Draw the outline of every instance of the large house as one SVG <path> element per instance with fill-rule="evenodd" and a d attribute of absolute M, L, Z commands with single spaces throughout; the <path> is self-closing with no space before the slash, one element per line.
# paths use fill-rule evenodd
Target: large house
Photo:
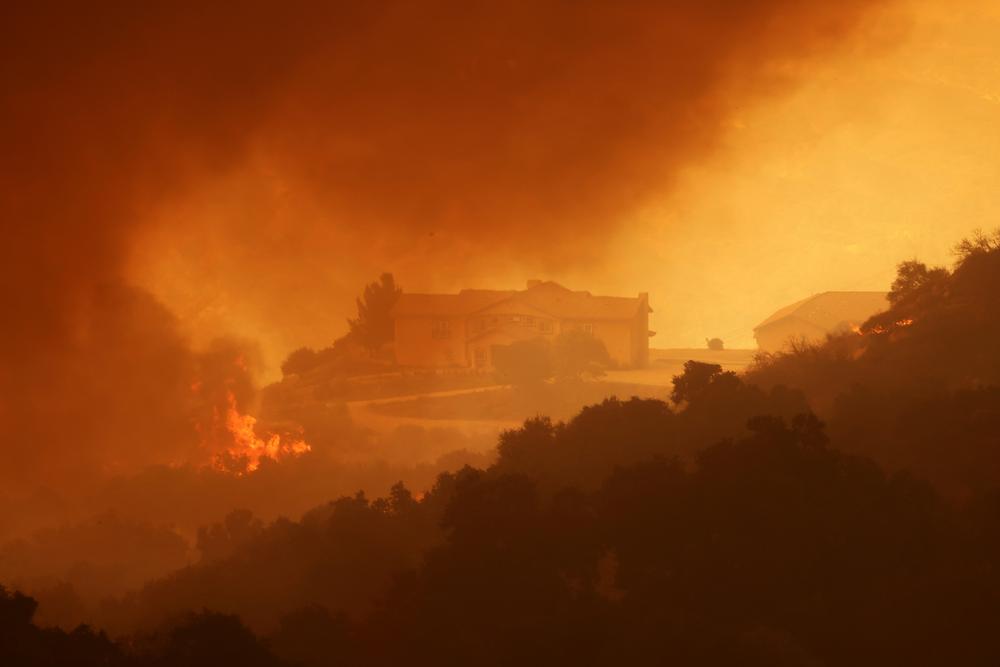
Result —
<path fill-rule="evenodd" d="M 814 295 L 778 310 L 753 329 L 760 350 L 775 352 L 787 347 L 790 343 L 803 341 L 808 343 L 819 342 L 825 339 L 827 335 L 841 333 L 860 327 L 868 318 L 887 309 L 889 304 L 885 292 L 852 291 L 848 292 L 826 292 Z"/>
<path fill-rule="evenodd" d="M 577 329 L 589 332 L 603 342 L 612 360 L 624 367 L 642 367 L 648 363 L 650 333 L 648 326 L 648 294 L 642 293 L 635 297 L 596 296 L 586 291 L 572 291 L 556 283 L 533 280 L 522 290 L 493 290 L 465 289 L 456 294 L 402 293 L 392 311 L 395 330 L 395 353 L 398 364 L 417 367 L 463 367 L 479 369 L 492 369 L 494 348 L 522 340 L 539 337 L 553 338 L 563 331 Z"/>

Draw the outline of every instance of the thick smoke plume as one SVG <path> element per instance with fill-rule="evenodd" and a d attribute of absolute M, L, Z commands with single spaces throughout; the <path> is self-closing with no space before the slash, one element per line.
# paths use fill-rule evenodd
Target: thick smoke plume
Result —
<path fill-rule="evenodd" d="M 555 262 L 582 260 L 613 231 L 613 220 L 668 184 L 679 168 L 709 151 L 733 109 L 787 84 L 795 62 L 843 43 L 876 0 L 806 3 L 783 0 L 660 2 L 396 2 L 355 3 L 161 2 L 70 6 L 45 2 L 9 4 L 0 12 L 0 306 L 4 315 L 0 338 L 0 427 L 6 440 L 0 481 L 14 494 L 39 482 L 66 491 L 70 482 L 201 457 L 191 382 L 232 375 L 235 357 L 193 352 L 179 320 L 148 294 L 128 284 L 125 269 L 132 250 L 164 205 L 250 164 L 313 198 L 338 229 L 365 229 L 342 254 L 394 251 L 430 233 L 487 256 L 512 250 L 530 257 L 544 247 Z M 276 238 L 295 237 L 295 229 L 269 230 L 267 220 L 247 218 L 240 251 L 265 263 Z M 265 289 L 266 273 L 247 289 Z"/>

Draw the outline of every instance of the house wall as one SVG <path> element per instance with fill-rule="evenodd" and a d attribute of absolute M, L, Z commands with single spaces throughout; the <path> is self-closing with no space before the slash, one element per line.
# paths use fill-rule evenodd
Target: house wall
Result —
<path fill-rule="evenodd" d="M 482 370 L 494 370 L 493 354 L 495 346 L 505 346 L 516 342 L 540 337 L 548 338 L 535 331 L 514 325 L 497 327 L 476 336 L 474 340 L 468 342 L 467 356 L 471 361 L 473 367 Z"/>
<path fill-rule="evenodd" d="M 632 366 L 632 323 L 627 320 L 615 320 L 613 321 L 597 321 L 592 323 L 594 336 L 604 344 L 612 360 L 622 366 Z"/>
<path fill-rule="evenodd" d="M 469 366 L 471 362 L 466 355 L 466 334 L 464 318 L 454 318 L 406 317 L 395 319 L 395 341 L 394 346 L 397 363 L 404 366 L 429 367 Z M 448 337 L 434 337 L 435 322 L 447 322 Z"/>
<path fill-rule="evenodd" d="M 418 367 L 471 367 L 487 369 L 492 367 L 492 346 L 537 336 L 551 339 L 564 331 L 581 328 L 590 330 L 604 345 L 613 361 L 624 367 L 642 367 L 648 363 L 649 348 L 647 307 L 643 304 L 634 318 L 619 320 L 559 320 L 516 300 L 510 300 L 467 317 L 434 318 L 427 316 L 398 317 L 395 321 L 395 354 L 399 365 Z M 442 322 L 447 322 L 448 337 L 435 336 L 435 327 L 439 330 Z"/>
<path fill-rule="evenodd" d="M 467 327 L 469 341 L 467 345 L 467 357 L 474 368 L 488 370 L 493 369 L 493 345 L 508 345 L 516 341 L 539 337 L 553 339 L 559 332 L 559 322 L 551 316 L 516 299 L 511 299 L 480 311 L 469 317 Z"/>
<path fill-rule="evenodd" d="M 648 366 L 649 360 L 649 321 L 648 302 L 643 293 L 639 310 L 632 323 L 630 360 L 633 367 L 640 368 Z"/>
<path fill-rule="evenodd" d="M 533 335 L 554 336 L 558 331 L 558 323 L 556 319 L 549 315 L 517 300 L 512 299 L 483 310 L 469 317 L 469 332 L 471 336 L 490 331 L 509 328 L 510 330 L 523 329 L 525 333 Z"/>

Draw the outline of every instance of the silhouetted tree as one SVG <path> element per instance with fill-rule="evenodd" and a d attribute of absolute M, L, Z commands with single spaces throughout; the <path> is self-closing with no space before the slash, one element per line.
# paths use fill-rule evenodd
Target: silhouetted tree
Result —
<path fill-rule="evenodd" d="M 821 425 L 811 417 L 802 417 L 789 429 L 781 419 L 761 417 L 751 421 L 749 437 L 709 447 L 699 458 L 698 468 L 690 474 L 667 462 L 642 463 L 616 473 L 604 488 L 604 516 L 619 563 L 618 582 L 625 592 L 623 613 L 645 629 L 627 635 L 626 662 L 671 658 L 685 664 L 741 663 L 772 664 L 759 653 L 800 656 L 793 664 L 860 662 L 875 665 L 893 655 L 919 658 L 924 650 L 943 660 L 948 652 L 934 640 L 920 641 L 910 634 L 925 621 L 924 612 L 902 612 L 892 599 L 905 599 L 924 584 L 922 577 L 940 575 L 938 556 L 922 550 L 949 538 L 930 518 L 940 509 L 926 486 L 901 480 L 887 480 L 870 462 L 841 455 L 822 446 Z M 876 573 L 892 571 L 903 561 L 908 569 L 905 583 Z M 860 618 L 881 617 L 885 622 L 873 629 Z M 682 622 L 690 617 L 698 620 L 693 626 Z M 939 624 L 948 611 L 936 616 Z"/>
<path fill-rule="evenodd" d="M 950 273 L 914 263 L 901 267 L 891 308 L 876 321 L 883 327 L 765 359 L 747 376 L 724 371 L 720 365 L 688 362 L 674 383 L 675 408 L 662 401 L 609 398 L 562 423 L 540 416 L 502 434 L 493 466 L 447 473 L 419 500 L 402 484 L 374 501 L 359 493 L 262 528 L 242 513 L 203 532 L 202 546 L 222 553 L 151 584 L 122 604 L 138 618 L 154 619 L 207 605 L 235 611 L 252 627 L 278 627 L 269 640 L 279 656 L 301 664 L 424 665 L 683 664 L 797 665 L 1000 664 L 996 630 L 1000 617 L 1000 463 L 996 449 L 1000 415 L 1000 248 L 976 241 Z M 119 646 L 85 627 L 70 633 L 33 626 L 34 601 L 0 594 L 0 664 L 71 664 L 67 657 L 88 656 L 82 664 L 118 665 L 127 646 L 129 665 L 268 663 L 274 659 L 236 617 L 202 613 L 144 643 L 133 639 Z M 902 470 L 915 471 L 963 501 L 949 504 L 934 487 Z"/>
<path fill-rule="evenodd" d="M 366 286 L 362 295 L 356 300 L 358 317 L 348 320 L 350 337 L 359 344 L 372 351 L 378 350 L 382 345 L 393 340 L 394 336 L 393 321 L 389 313 L 403 291 L 396 284 L 392 273 L 383 273 L 379 280 Z"/>
<path fill-rule="evenodd" d="M 930 480 L 949 496 L 966 497 L 1000 483 L 1000 463 L 995 450 L 996 419 L 1000 406 L 1000 326 L 1000 235 L 976 235 L 957 246 L 958 261 L 952 272 L 913 261 L 901 263 L 890 293 L 891 308 L 865 322 L 860 335 L 836 336 L 823 344 L 764 359 L 747 374 L 747 382 L 765 387 L 782 384 L 800 388 L 828 423 L 833 441 L 840 449 L 869 456 L 891 470 L 908 469 Z M 949 443 L 945 455 L 942 443 Z"/>
<path fill-rule="evenodd" d="M 129 646 L 131 665 L 275 664 L 277 657 L 305 666 L 334 664 L 391 665 L 715 664 L 774 665 L 997 664 L 1000 650 L 993 638 L 1000 615 L 1000 580 L 994 564 L 1000 555 L 1000 494 L 980 494 L 967 504 L 949 508 L 927 483 L 900 474 L 888 475 L 868 458 L 842 453 L 833 446 L 821 421 L 803 408 L 800 394 L 787 390 L 765 391 L 718 367 L 687 368 L 683 409 L 675 412 L 663 401 L 607 399 L 562 424 L 541 417 L 503 435 L 496 464 L 485 470 L 469 468 L 443 475 L 421 500 L 397 483 L 386 497 L 370 501 L 360 493 L 314 509 L 297 522 L 280 519 L 221 560 L 199 564 L 141 592 L 146 605 L 179 590 L 186 606 L 209 598 L 277 630 L 262 643 L 236 617 L 202 612 Z M 83 656 L 110 650 L 103 664 L 117 665 L 120 649 L 86 629 L 43 637 L 40 641 L 77 647 Z M 959 428 L 973 434 L 994 400 L 985 394 L 955 400 L 970 421 Z M 0 605 L 0 639 L 8 625 L 24 629 L 34 604 L 10 597 L 9 606 Z M 926 420 L 905 428 L 922 429 L 933 423 L 934 409 L 921 405 Z M 692 453 L 683 450 L 716 435 L 714 442 Z M 238 527 L 253 523 L 239 514 Z"/>
<path fill-rule="evenodd" d="M 721 365 L 690 360 L 684 363 L 683 374 L 673 377 L 673 389 L 671 395 L 672 400 L 677 404 L 689 402 L 695 398 L 707 388 L 714 378 L 722 373 Z"/>
<path fill-rule="evenodd" d="M 59 667 L 65 665 L 84 667 L 116 667 L 128 664 L 122 651 L 102 632 L 95 632 L 84 624 L 69 633 L 57 628 L 42 629 L 33 624 L 33 618 L 37 608 L 36 600 L 19 592 L 10 592 L 0 585 L 0 664 L 21 667 Z"/>
<path fill-rule="evenodd" d="M 916 307 L 926 298 L 940 297 L 945 289 L 949 275 L 947 270 L 939 267 L 929 268 L 923 263 L 911 260 L 903 262 L 897 266 L 897 275 L 890 289 L 888 296 L 891 305 L 895 307 Z"/>
<path fill-rule="evenodd" d="M 724 343 L 722 339 L 715 337 L 717 338 L 706 339 L 706 345 L 709 350 L 716 351 L 720 351 L 724 350 Z"/>
<path fill-rule="evenodd" d="M 252 667 L 279 667 L 282 663 L 272 655 L 256 636 L 235 616 L 206 611 L 189 614 L 178 624 L 168 631 L 165 646 L 151 663 L 165 666 L 183 665 L 187 667 L 217 667 L 221 665 L 236 665 Z"/>
<path fill-rule="evenodd" d="M 979 229 L 975 230 L 971 237 L 962 239 L 955 247 L 954 250 L 959 259 L 959 263 L 963 262 L 971 257 L 976 255 L 987 254 L 1000 251 L 1000 228 L 999 228 L 990 233 L 985 233 Z"/>
<path fill-rule="evenodd" d="M 319 362 L 319 357 L 316 351 L 307 347 L 303 347 L 297 349 L 290 353 L 281 366 L 282 373 L 287 376 L 293 374 L 302 374 L 316 367 Z"/>
<path fill-rule="evenodd" d="M 268 638 L 269 648 L 280 658 L 291 664 L 303 667 L 325 667 L 331 665 L 343 665 L 358 664 L 352 626 L 349 617 L 344 613 L 333 614 L 320 605 L 310 605 L 287 614 L 281 618 L 278 630 Z"/>
<path fill-rule="evenodd" d="M 203 560 L 219 560 L 230 556 L 238 549 L 255 539 L 263 532 L 263 522 L 259 519 L 255 518 L 250 510 L 243 509 L 230 512 L 225 518 L 223 522 L 201 527 L 198 529 L 196 546 Z"/>

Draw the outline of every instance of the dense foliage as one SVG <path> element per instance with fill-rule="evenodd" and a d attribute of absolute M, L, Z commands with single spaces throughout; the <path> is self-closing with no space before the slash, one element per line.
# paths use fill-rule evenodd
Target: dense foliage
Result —
<path fill-rule="evenodd" d="M 35 626 L 32 599 L 4 592 L 0 599 L 0 662 L 7 664 L 69 664 L 524 665 L 676 664 L 681 665 L 1000 665 L 995 629 L 1000 621 L 1000 313 L 1000 248 L 992 236 L 966 243 L 954 272 L 903 263 L 890 297 L 891 308 L 854 333 L 762 361 L 745 377 L 692 361 L 674 382 L 673 402 L 610 399 L 587 408 L 565 423 L 539 417 L 501 436 L 494 464 L 445 474 L 420 498 L 398 484 L 386 498 L 346 497 L 310 511 L 299 521 L 282 520 L 266 525 L 242 511 L 199 533 L 200 562 L 106 605 L 97 621 L 120 640 L 83 627 L 72 632 Z"/>
<path fill-rule="evenodd" d="M 866 323 L 859 334 L 849 334 L 830 339 L 826 344 L 765 358 L 747 374 L 747 381 L 761 386 L 793 386 L 804 391 L 812 408 L 828 422 L 831 437 L 838 448 L 871 457 L 891 470 L 906 469 L 930 481 L 949 495 L 962 500 L 1000 485 L 1000 456 L 996 453 L 1000 437 L 1000 231 L 990 236 L 979 234 L 957 245 L 958 260 L 954 269 L 930 268 L 912 260 L 901 264 L 889 295 L 891 307 Z"/>

